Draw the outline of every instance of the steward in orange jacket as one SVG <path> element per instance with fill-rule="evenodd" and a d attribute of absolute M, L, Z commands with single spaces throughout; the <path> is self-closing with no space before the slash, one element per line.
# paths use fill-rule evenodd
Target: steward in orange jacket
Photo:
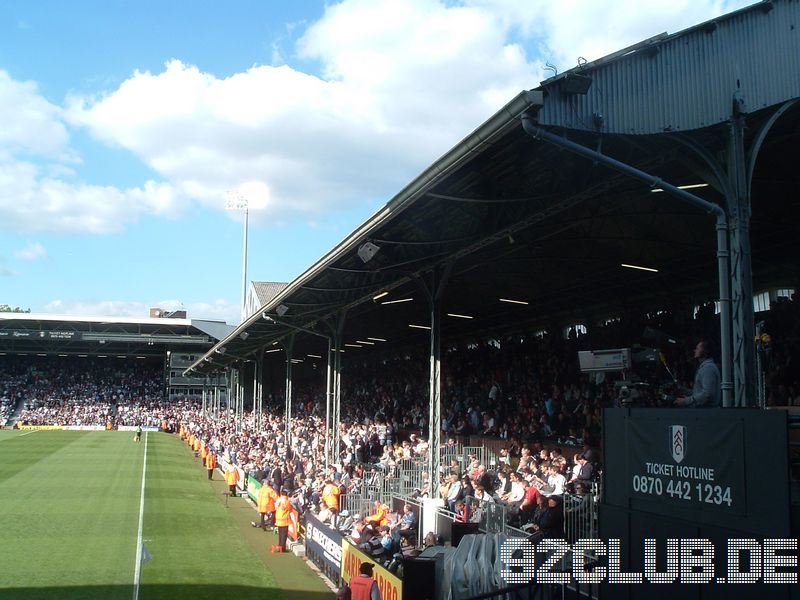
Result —
<path fill-rule="evenodd" d="M 212 451 L 208 450 L 205 460 L 205 464 L 207 469 L 208 475 L 208 479 L 211 480 L 212 478 L 213 472 L 217 464 L 216 457 Z"/>
<path fill-rule="evenodd" d="M 234 468 L 231 464 L 228 468 L 225 473 L 225 479 L 226 483 L 229 487 L 229 496 L 236 496 L 236 484 L 239 479 L 239 474 L 235 467 Z"/>
<path fill-rule="evenodd" d="M 275 502 L 279 497 L 278 494 L 265 479 L 257 495 L 257 509 L 260 514 L 260 524 L 253 523 L 254 526 L 263 528 L 270 525 L 274 522 Z"/>
<path fill-rule="evenodd" d="M 360 575 L 351 577 L 349 584 L 352 600 L 371 600 L 372 596 L 372 590 L 375 589 L 376 596 L 380 597 L 380 593 L 377 582 L 373 579 L 373 567 L 372 563 L 363 562 L 360 567 Z"/>
<path fill-rule="evenodd" d="M 364 519 L 365 523 L 371 523 L 377 528 L 379 528 L 388 525 L 389 508 L 378 500 L 374 502 L 376 513 L 367 517 Z"/>
<path fill-rule="evenodd" d="M 288 488 L 281 488 L 280 495 L 275 502 L 275 524 L 278 529 L 279 544 L 272 547 L 272 552 L 286 552 L 286 543 L 288 535 L 288 530 L 291 523 L 291 515 L 293 508 L 288 497 Z"/>
<path fill-rule="evenodd" d="M 203 464 L 205 464 L 205 460 L 207 456 L 208 452 L 208 448 L 206 444 L 202 442 L 200 450 L 200 455 L 201 459 L 203 462 Z"/>

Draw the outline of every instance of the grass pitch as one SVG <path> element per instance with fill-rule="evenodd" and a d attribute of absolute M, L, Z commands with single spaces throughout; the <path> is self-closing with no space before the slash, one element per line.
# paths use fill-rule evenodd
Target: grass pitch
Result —
<path fill-rule="evenodd" d="M 267 552 L 276 537 L 248 526 L 257 513 L 241 498 L 226 499 L 220 473 L 209 483 L 205 470 L 176 436 L 160 433 L 147 433 L 137 445 L 130 432 L 90 432 L 10 431 L 0 431 L 0 599 L 150 599 L 198 600 L 202 599 L 321 600 L 333 595 L 299 558 L 289 555 L 272 555 Z M 145 552 L 137 588 L 135 578 L 142 479 L 145 445 L 147 450 L 142 539 Z"/>

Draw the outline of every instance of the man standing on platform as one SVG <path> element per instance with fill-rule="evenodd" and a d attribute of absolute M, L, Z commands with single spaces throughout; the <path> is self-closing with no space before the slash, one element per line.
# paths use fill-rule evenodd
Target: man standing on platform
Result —
<path fill-rule="evenodd" d="M 713 343 L 709 340 L 700 340 L 694 350 L 694 358 L 700 363 L 697 369 L 691 394 L 684 397 L 677 398 L 674 403 L 677 406 L 684 406 L 698 408 L 716 408 L 720 406 L 721 388 L 721 378 L 719 370 L 713 359 L 715 348 Z"/>

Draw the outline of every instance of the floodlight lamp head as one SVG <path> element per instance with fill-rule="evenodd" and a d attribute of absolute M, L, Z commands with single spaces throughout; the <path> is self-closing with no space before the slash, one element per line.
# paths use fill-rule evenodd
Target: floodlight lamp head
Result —
<path fill-rule="evenodd" d="M 215 349 L 215 352 L 218 354 L 225 354 L 226 350 L 226 348 L 224 347 L 219 348 Z"/>
<path fill-rule="evenodd" d="M 243 331 L 240 335 L 239 337 L 244 341 L 246 341 L 248 338 L 250 334 L 246 331 Z"/>
<path fill-rule="evenodd" d="M 279 317 L 283 317 L 289 310 L 289 307 L 283 304 L 280 304 L 276 309 L 276 313 Z"/>
<path fill-rule="evenodd" d="M 380 249 L 380 247 L 371 242 L 367 241 L 359 247 L 357 253 L 362 262 L 366 263 L 370 261 Z"/>

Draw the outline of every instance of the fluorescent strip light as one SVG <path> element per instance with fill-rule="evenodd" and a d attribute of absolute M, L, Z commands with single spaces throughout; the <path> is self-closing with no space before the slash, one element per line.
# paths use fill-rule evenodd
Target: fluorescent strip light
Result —
<path fill-rule="evenodd" d="M 382 338 L 370 337 L 369 337 L 366 339 L 378 342 L 386 342 L 387 340 Z"/>
<path fill-rule="evenodd" d="M 302 363 L 304 362 L 303 359 L 298 359 L 294 358 L 290 360 L 292 361 L 290 362 L 295 363 Z"/>
<path fill-rule="evenodd" d="M 126 357 L 126 355 L 117 355 L 117 358 L 120 359 L 125 359 Z"/>
<path fill-rule="evenodd" d="M 361 348 L 364 346 L 358 345 L 360 344 L 344 343 L 345 347 L 357 348 Z"/>
<path fill-rule="evenodd" d="M 307 354 L 307 357 L 312 358 L 321 359 L 322 357 L 321 355 Z"/>
<path fill-rule="evenodd" d="M 696 184 L 690 184 L 681 186 L 677 186 L 677 188 L 682 190 L 693 189 L 708 187 L 709 184 L 705 183 L 700 183 Z M 664 192 L 664 189 L 660 188 L 653 188 L 650 193 Z"/>
<path fill-rule="evenodd" d="M 278 352 L 282 351 L 282 348 L 273 348 L 275 349 L 266 350 L 265 353 L 271 353 Z"/>
<path fill-rule="evenodd" d="M 474 317 L 472 316 L 459 314 L 453 313 L 446 313 L 446 315 L 451 317 L 465 319 L 473 319 Z"/>
<path fill-rule="evenodd" d="M 98 355 L 99 358 L 107 358 L 107 355 Z"/>
<path fill-rule="evenodd" d="M 66 357 L 69 355 L 65 354 L 58 354 L 59 357 Z"/>
<path fill-rule="evenodd" d="M 388 295 L 389 293 L 388 291 L 385 291 L 381 292 L 372 298 L 373 301 L 376 301 Z"/>
<path fill-rule="evenodd" d="M 45 353 L 37 353 L 37 356 L 41 357 L 45 357 L 48 355 Z"/>
<path fill-rule="evenodd" d="M 418 325 L 414 324 L 410 324 L 408 325 L 411 329 L 412 328 L 427 330 L 431 330 L 431 327 L 427 326 Z"/>
<path fill-rule="evenodd" d="M 502 298 L 499 298 L 499 301 L 507 303 L 522 305 L 529 305 L 529 302 L 525 301 Z"/>
<path fill-rule="evenodd" d="M 78 357 L 85 358 L 89 356 L 86 354 L 79 354 Z"/>
<path fill-rule="evenodd" d="M 413 298 L 406 298 L 402 299 L 387 301 L 380 303 L 383 305 L 388 305 L 392 304 L 403 303 L 413 301 Z"/>
<path fill-rule="evenodd" d="M 621 263 L 620 266 L 627 268 L 646 271 L 651 272 L 658 272 L 658 269 L 641 266 L 634 265 L 630 264 Z"/>
<path fill-rule="evenodd" d="M 137 359 L 146 359 L 146 357 L 144 356 L 136 356 Z"/>
<path fill-rule="evenodd" d="M 375 345 L 375 343 L 370 341 L 358 340 L 357 341 L 358 344 L 369 345 Z"/>

